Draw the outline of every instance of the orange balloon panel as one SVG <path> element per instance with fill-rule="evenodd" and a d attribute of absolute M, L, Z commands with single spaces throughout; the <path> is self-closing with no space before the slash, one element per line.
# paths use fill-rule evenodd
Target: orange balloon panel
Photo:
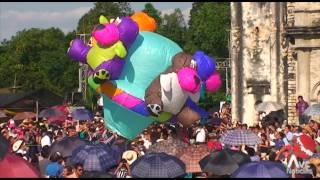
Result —
<path fill-rule="evenodd" d="M 108 83 L 103 83 L 100 87 L 100 92 L 108 96 L 108 97 L 112 97 L 117 95 L 123 92 L 122 90 L 116 87 L 111 83 L 107 82 Z"/>
<path fill-rule="evenodd" d="M 147 14 L 143 12 L 138 12 L 131 16 L 131 18 L 138 24 L 139 28 L 139 31 L 150 31 L 152 32 L 156 30 L 156 23 L 154 19 L 154 18 L 151 17 Z"/>

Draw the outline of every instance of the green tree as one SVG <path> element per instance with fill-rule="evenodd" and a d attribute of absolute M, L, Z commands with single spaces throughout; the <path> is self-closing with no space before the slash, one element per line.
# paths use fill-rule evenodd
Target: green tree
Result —
<path fill-rule="evenodd" d="M 162 23 L 158 29 L 158 33 L 172 40 L 182 47 L 183 47 L 185 43 L 186 25 L 183 15 L 180 9 L 178 8 L 176 9 L 175 9 L 173 13 L 164 15 Z"/>
<path fill-rule="evenodd" d="M 13 85 L 15 75 L 17 80 L 16 85 L 22 86 L 22 90 L 35 90 L 45 88 L 63 96 L 65 92 L 71 92 L 77 85 L 77 64 L 71 61 L 67 56 L 66 52 L 69 45 L 70 39 L 67 39 L 63 32 L 59 29 L 55 28 L 43 29 L 31 28 L 31 29 L 20 31 L 7 42 L 0 44 L 0 87 L 8 87 Z"/>
<path fill-rule="evenodd" d="M 209 54 L 210 56 L 215 57 L 228 57 L 228 40 L 229 34 L 227 29 L 230 29 L 230 3 L 226 2 L 199 2 L 194 3 L 190 12 L 189 28 L 186 37 L 188 37 L 185 49 L 189 52 L 193 53 L 197 50 L 202 50 Z"/>
<path fill-rule="evenodd" d="M 77 30 L 78 33 L 83 33 L 90 34 L 94 26 L 95 25 L 99 23 L 99 19 L 100 15 L 103 15 L 109 19 L 107 20 L 121 16 L 129 16 L 133 14 L 133 10 L 131 8 L 129 3 L 127 2 L 95 2 L 94 7 L 87 12 L 86 14 L 81 17 L 78 23 Z"/>
<path fill-rule="evenodd" d="M 158 28 L 161 23 L 162 23 L 161 12 L 154 7 L 151 3 L 146 3 L 144 7 L 144 10 L 141 11 L 147 14 L 151 17 L 155 19 L 155 20 L 156 21 Z"/>

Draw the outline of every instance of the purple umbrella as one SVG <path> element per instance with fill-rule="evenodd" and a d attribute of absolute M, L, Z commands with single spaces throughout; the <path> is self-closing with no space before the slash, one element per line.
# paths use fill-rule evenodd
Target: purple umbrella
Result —
<path fill-rule="evenodd" d="M 243 165 L 234 172 L 231 176 L 233 178 L 289 178 L 289 176 L 286 172 L 286 169 L 284 165 L 280 163 L 269 161 L 255 161 Z"/>
<path fill-rule="evenodd" d="M 76 109 L 76 110 L 71 113 L 73 114 L 71 114 L 74 119 L 79 120 L 92 120 L 93 118 L 93 113 L 90 111 L 86 109 Z"/>

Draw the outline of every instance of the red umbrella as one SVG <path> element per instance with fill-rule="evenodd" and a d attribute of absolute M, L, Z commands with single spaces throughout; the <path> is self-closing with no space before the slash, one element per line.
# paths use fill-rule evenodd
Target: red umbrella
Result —
<path fill-rule="evenodd" d="M 50 124 L 61 124 L 65 122 L 67 118 L 65 115 L 61 115 L 63 116 L 52 116 L 48 118 L 49 125 Z"/>
<path fill-rule="evenodd" d="M 69 110 L 68 106 L 64 105 L 57 105 L 50 108 L 58 110 L 64 113 L 65 114 L 69 114 Z"/>
<path fill-rule="evenodd" d="M 15 120 L 16 120 L 31 119 L 36 117 L 36 114 L 32 112 L 19 112 L 21 113 L 17 113 L 13 118 Z"/>
<path fill-rule="evenodd" d="M 32 166 L 29 162 L 22 158 L 11 153 L 7 153 L 7 154 L 0 162 L 0 178 L 39 178 L 40 176 L 40 174 L 35 167 Z"/>

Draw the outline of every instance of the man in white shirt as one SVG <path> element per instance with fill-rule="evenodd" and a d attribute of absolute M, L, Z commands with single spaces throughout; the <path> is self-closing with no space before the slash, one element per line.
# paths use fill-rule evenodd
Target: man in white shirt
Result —
<path fill-rule="evenodd" d="M 196 134 L 196 143 L 205 143 L 206 139 L 206 131 L 203 125 L 199 125 L 195 132 Z"/>
<path fill-rule="evenodd" d="M 292 141 L 293 137 L 293 133 L 291 131 L 291 126 L 290 125 L 286 125 L 285 127 L 285 131 L 284 129 L 286 137 L 289 142 Z"/>
<path fill-rule="evenodd" d="M 43 146 L 48 145 L 50 148 L 51 144 L 51 140 L 47 133 L 47 131 L 41 139 L 41 147 L 45 147 Z"/>

